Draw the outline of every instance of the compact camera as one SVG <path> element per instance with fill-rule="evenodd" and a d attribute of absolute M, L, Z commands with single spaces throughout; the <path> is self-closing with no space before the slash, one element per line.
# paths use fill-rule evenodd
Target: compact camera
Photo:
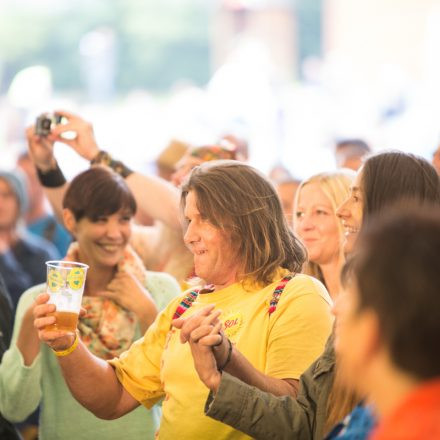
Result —
<path fill-rule="evenodd" d="M 45 136 L 49 135 L 51 131 L 54 126 L 61 123 L 63 118 L 61 115 L 44 113 L 37 117 L 35 127 L 35 133 L 40 136 Z"/>

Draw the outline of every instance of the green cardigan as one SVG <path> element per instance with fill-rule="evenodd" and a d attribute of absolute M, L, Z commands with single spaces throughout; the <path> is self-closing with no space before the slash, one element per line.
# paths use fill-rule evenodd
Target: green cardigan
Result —
<path fill-rule="evenodd" d="M 153 439 L 160 420 L 160 408 L 156 406 L 150 411 L 141 406 L 121 418 L 109 421 L 99 419 L 79 404 L 72 396 L 64 380 L 55 355 L 47 345 L 41 344 L 40 352 L 30 367 L 24 366 L 22 356 L 16 345 L 16 341 L 24 314 L 37 295 L 46 289 L 43 283 L 26 291 L 20 298 L 15 319 L 13 336 L 10 348 L 5 353 L 0 368 L 0 412 L 12 422 L 22 421 L 40 405 L 40 417 L 39 440 L 76 440 L 143 439 Z M 146 286 L 160 308 L 180 293 L 179 285 L 174 278 L 167 274 L 155 272 L 147 272 Z M 140 329 L 138 328 L 136 337 L 141 337 Z"/>

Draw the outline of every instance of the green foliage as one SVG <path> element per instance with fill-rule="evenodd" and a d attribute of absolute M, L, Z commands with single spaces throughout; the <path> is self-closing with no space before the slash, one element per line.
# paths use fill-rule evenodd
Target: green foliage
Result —
<path fill-rule="evenodd" d="M 155 90 L 165 90 L 182 77 L 201 85 L 209 79 L 209 2 L 198 0 L 59 0 L 53 3 L 47 2 L 42 5 L 38 2 L 15 3 L 11 1 L 4 4 L 0 16 L 0 65 L 3 90 L 8 86 L 13 76 L 21 69 L 30 65 L 41 64 L 48 66 L 52 70 L 54 85 L 59 90 L 79 90 L 85 86 L 81 74 L 81 58 L 79 47 L 81 39 L 87 32 L 102 27 L 110 27 L 116 35 L 118 68 L 116 79 L 117 90 L 122 92 L 134 88 L 143 87 Z"/>
<path fill-rule="evenodd" d="M 296 0 L 296 9 L 298 24 L 299 60 L 302 62 L 306 58 L 310 56 L 320 56 L 322 53 L 322 22 L 322 0 Z"/>

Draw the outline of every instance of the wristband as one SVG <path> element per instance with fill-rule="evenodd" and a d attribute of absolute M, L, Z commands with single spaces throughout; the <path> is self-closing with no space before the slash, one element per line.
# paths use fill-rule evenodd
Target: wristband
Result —
<path fill-rule="evenodd" d="M 221 367 L 218 366 L 217 369 L 220 372 L 224 370 L 224 369 L 230 361 L 231 359 L 232 351 L 233 347 L 231 342 L 228 338 L 227 340 L 229 344 L 228 352 L 226 360 Z"/>
<path fill-rule="evenodd" d="M 134 172 L 123 163 L 124 162 L 114 160 L 110 155 L 110 154 L 102 150 L 90 161 L 91 165 L 99 164 L 104 165 L 110 168 L 118 174 L 122 176 L 124 179 Z"/>
<path fill-rule="evenodd" d="M 75 338 L 73 343 L 70 347 L 66 349 L 61 351 L 57 351 L 53 349 L 52 350 L 58 358 L 59 357 L 63 357 L 68 355 L 74 351 L 77 348 L 79 341 L 78 333 L 76 331 L 75 333 Z"/>
<path fill-rule="evenodd" d="M 67 182 L 57 162 L 56 163 L 56 167 L 45 172 L 36 167 L 37 175 L 40 182 L 43 187 L 52 188 L 57 188 L 62 186 Z"/>

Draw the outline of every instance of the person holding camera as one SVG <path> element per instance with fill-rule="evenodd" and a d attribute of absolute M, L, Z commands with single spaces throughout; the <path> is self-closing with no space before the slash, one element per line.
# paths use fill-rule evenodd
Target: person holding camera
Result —
<path fill-rule="evenodd" d="M 189 149 L 178 163 L 172 177 L 173 185 L 161 178 L 136 172 L 130 169 L 122 162 L 114 159 L 106 152 L 99 149 L 95 139 L 92 125 L 77 115 L 64 111 L 58 111 L 53 115 L 43 115 L 38 118 L 34 127 L 28 127 L 27 134 L 29 150 L 38 171 L 38 176 L 55 211 L 59 217 L 62 197 L 68 185 L 53 154 L 53 142 L 61 142 L 68 145 L 82 157 L 94 165 L 103 165 L 111 168 L 123 177 L 135 196 L 142 218 L 154 219 L 155 223 L 151 226 L 135 225 L 131 243 L 147 267 L 153 270 L 168 272 L 172 275 L 186 288 L 186 280 L 193 275 L 192 258 L 182 240 L 179 216 L 179 187 L 192 169 L 196 166 L 211 160 L 241 160 L 245 158 L 231 142 L 221 142 L 217 145 L 205 145 Z M 65 132 L 73 132 L 76 136 L 72 139 L 64 137 Z"/>
<path fill-rule="evenodd" d="M 92 124 L 74 114 L 64 111 L 57 111 L 57 115 L 63 118 L 63 123 L 56 124 L 53 116 L 46 116 L 50 123 L 43 124 L 41 118 L 37 119 L 36 124 L 27 128 L 26 132 L 28 143 L 29 153 L 36 167 L 38 176 L 48 198 L 58 218 L 62 219 L 61 209 L 63 196 L 69 184 L 66 180 L 54 156 L 53 147 L 55 142 L 60 142 L 68 145 L 82 157 L 91 162 L 91 165 L 103 165 L 111 168 L 123 177 L 136 198 L 138 209 L 149 218 L 153 218 L 157 222 L 152 226 L 134 225 L 131 244 L 140 255 L 146 267 L 152 270 L 168 272 L 176 278 L 180 284 L 184 282 L 192 271 L 192 260 L 191 255 L 183 243 L 179 218 L 179 193 L 178 189 L 161 178 L 143 175 L 128 168 L 122 162 L 113 160 L 110 155 L 100 150 L 96 142 Z M 63 134 L 67 132 L 75 132 L 74 139 L 66 139 Z"/>

